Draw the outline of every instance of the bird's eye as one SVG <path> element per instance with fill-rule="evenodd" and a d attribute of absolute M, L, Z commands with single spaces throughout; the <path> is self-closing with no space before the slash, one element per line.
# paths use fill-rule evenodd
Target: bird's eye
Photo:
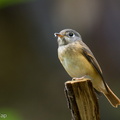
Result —
<path fill-rule="evenodd" d="M 71 32 L 68 34 L 70 37 L 74 36 L 74 33 Z"/>

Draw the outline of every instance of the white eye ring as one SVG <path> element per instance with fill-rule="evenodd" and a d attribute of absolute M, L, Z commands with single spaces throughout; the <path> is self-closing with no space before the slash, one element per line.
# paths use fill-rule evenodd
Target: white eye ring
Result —
<path fill-rule="evenodd" d="M 68 37 L 74 37 L 76 35 L 72 32 L 71 31 L 68 35 L 70 36 Z"/>

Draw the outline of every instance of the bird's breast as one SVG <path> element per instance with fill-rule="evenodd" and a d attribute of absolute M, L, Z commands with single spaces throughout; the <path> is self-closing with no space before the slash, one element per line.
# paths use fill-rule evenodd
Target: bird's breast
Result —
<path fill-rule="evenodd" d="M 71 77 L 81 77 L 85 75 L 90 75 L 94 74 L 91 72 L 94 72 L 93 68 L 89 62 L 85 57 L 84 55 L 83 57 L 82 50 L 81 52 L 79 47 L 78 49 L 70 46 L 71 47 L 67 46 L 62 46 L 58 48 L 58 56 L 60 60 L 60 61 L 67 72 Z"/>

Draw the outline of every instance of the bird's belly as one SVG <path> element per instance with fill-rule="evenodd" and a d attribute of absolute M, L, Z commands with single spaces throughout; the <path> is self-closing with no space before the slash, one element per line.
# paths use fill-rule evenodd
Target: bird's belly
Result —
<path fill-rule="evenodd" d="M 82 53 L 76 54 L 78 53 L 74 54 L 76 53 L 71 51 L 68 53 L 69 52 L 64 52 L 64 49 L 66 48 L 62 48 L 62 47 L 57 50 L 59 51 L 58 54 L 59 52 L 58 56 L 60 60 L 60 61 L 67 72 L 73 79 L 75 77 L 78 78 L 85 76 L 86 76 L 91 79 L 92 82 L 94 87 L 95 88 L 99 91 L 103 91 L 105 88 L 103 81 L 101 77 L 94 67 L 93 65 L 92 67 L 92 63 L 89 63 L 91 62 L 87 60 L 86 57 L 81 54 Z"/>
<path fill-rule="evenodd" d="M 87 75 L 91 77 L 94 75 L 94 71 L 96 71 L 92 69 L 94 69 L 87 59 L 83 56 L 81 55 L 75 57 L 74 56 L 70 57 L 64 57 L 62 61 L 61 62 L 65 69 L 71 77 L 81 77 Z"/>

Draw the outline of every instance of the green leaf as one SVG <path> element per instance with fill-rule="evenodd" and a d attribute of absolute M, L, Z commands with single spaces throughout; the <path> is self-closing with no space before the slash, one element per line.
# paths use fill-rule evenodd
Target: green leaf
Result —
<path fill-rule="evenodd" d="M 0 8 L 1 8 L 15 4 L 20 4 L 21 3 L 33 1 L 34 0 L 0 0 Z"/>

